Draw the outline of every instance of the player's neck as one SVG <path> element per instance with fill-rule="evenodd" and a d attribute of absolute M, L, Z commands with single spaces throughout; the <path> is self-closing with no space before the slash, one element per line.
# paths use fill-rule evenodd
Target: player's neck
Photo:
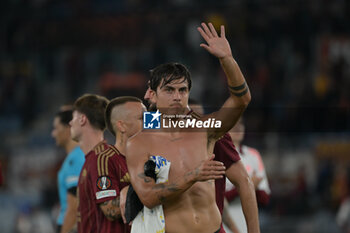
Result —
<path fill-rule="evenodd" d="M 83 133 L 82 138 L 79 143 L 80 146 L 85 155 L 86 154 L 92 150 L 97 144 L 104 140 L 103 133 L 103 131 L 94 129 L 91 129 Z"/>
<path fill-rule="evenodd" d="M 117 131 L 115 146 L 121 154 L 125 155 L 126 149 L 126 143 L 128 138 L 127 137 L 125 133 L 123 134 L 119 134 Z"/>

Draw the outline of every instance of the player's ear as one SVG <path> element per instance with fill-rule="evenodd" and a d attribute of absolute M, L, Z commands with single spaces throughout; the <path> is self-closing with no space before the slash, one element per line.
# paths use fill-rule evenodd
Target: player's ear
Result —
<path fill-rule="evenodd" d="M 88 121 L 88 119 L 85 114 L 81 114 L 79 120 L 80 125 L 85 125 Z"/>
<path fill-rule="evenodd" d="M 120 132 L 125 133 L 126 129 L 124 124 L 122 120 L 117 120 L 116 125 L 117 130 Z"/>

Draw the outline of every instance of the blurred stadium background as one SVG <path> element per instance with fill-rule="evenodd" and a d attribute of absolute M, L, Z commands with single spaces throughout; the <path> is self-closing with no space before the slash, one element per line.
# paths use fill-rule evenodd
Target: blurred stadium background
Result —
<path fill-rule="evenodd" d="M 199 46 L 201 39 L 195 28 L 203 21 L 212 21 L 217 28 L 220 24 L 226 25 L 226 33 L 235 57 L 247 79 L 252 95 L 252 101 L 245 115 L 247 128 L 245 144 L 255 147 L 262 153 L 272 191 L 271 201 L 267 207 L 259 209 L 262 233 L 326 233 L 349 232 L 349 227 L 340 227 L 337 217 L 341 204 L 349 197 L 350 125 L 350 0 L 265 1 L 261 0 L 201 0 L 147 0 L 5 0 L 0 2 L 0 159 L 5 183 L 0 188 L 0 233 L 52 233 L 57 211 L 56 173 L 64 157 L 64 152 L 56 147 L 51 135 L 53 116 L 61 105 L 71 103 L 77 97 L 86 92 L 102 94 L 109 98 L 126 94 L 142 97 L 146 88 L 149 70 L 161 63 L 172 61 L 182 62 L 190 68 L 194 84 L 191 97 L 200 101 L 208 107 L 218 107 L 228 95 L 224 77 L 218 62 Z M 341 222 L 350 223 L 349 214 Z"/>

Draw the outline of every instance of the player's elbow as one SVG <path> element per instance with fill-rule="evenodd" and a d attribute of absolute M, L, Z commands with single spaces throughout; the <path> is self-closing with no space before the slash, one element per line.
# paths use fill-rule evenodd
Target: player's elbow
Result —
<path fill-rule="evenodd" d="M 147 197 L 146 195 L 144 198 L 140 198 L 140 199 L 144 206 L 145 206 L 150 209 L 154 208 L 155 207 L 160 204 L 161 204 L 160 201 L 159 201 L 153 197 L 149 196 Z"/>
<path fill-rule="evenodd" d="M 138 195 L 143 205 L 150 209 L 154 208 L 156 206 L 161 204 L 161 199 L 163 198 L 159 198 L 159 194 L 155 193 L 151 191 L 147 191 L 149 192 L 145 192 L 140 195 Z"/>
<path fill-rule="evenodd" d="M 156 204 L 152 203 L 146 203 L 145 205 L 147 208 L 152 209 L 157 206 Z"/>
<path fill-rule="evenodd" d="M 249 90 L 244 96 L 236 97 L 238 96 L 231 95 L 231 99 L 232 97 L 234 107 L 242 110 L 243 111 L 247 108 L 251 100 L 251 96 Z"/>
<path fill-rule="evenodd" d="M 251 101 L 251 95 L 249 89 L 247 93 L 243 98 L 243 103 L 245 107 L 247 107 Z"/>
<path fill-rule="evenodd" d="M 241 107 L 246 108 L 249 104 L 251 101 L 251 95 L 249 89 L 248 91 L 245 95 L 240 98 L 239 99 L 239 103 Z"/>

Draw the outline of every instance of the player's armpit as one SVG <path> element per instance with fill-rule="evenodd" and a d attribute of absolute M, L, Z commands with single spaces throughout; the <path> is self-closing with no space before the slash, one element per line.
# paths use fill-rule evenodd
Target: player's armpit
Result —
<path fill-rule="evenodd" d="M 110 200 L 109 200 L 99 204 L 99 206 L 102 211 L 108 220 L 113 221 L 117 219 L 121 218 L 121 211 L 119 206 L 120 204 L 120 198 L 119 196 L 114 199 Z"/>

